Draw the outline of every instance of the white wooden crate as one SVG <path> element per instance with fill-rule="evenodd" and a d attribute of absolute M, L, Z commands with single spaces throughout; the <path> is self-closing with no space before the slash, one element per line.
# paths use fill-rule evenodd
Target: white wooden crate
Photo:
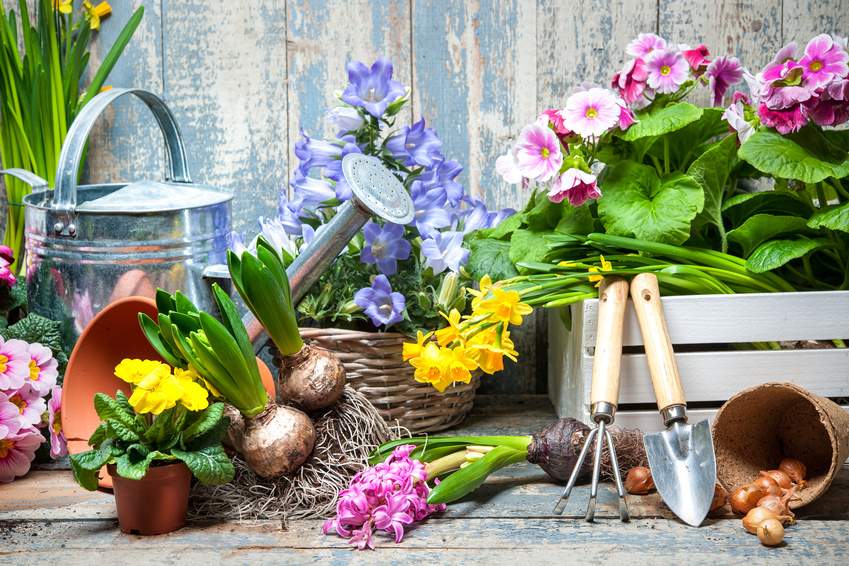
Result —
<path fill-rule="evenodd" d="M 729 350 L 727 344 L 776 341 L 848 339 L 849 335 L 849 290 L 828 292 L 682 296 L 663 297 L 663 301 L 669 332 L 673 343 L 687 401 L 691 404 L 707 402 L 717 406 L 738 391 L 761 383 L 779 381 L 795 383 L 818 395 L 829 397 L 849 397 L 849 349 L 791 350 Z M 589 423 L 589 398 L 596 333 L 598 299 L 571 305 L 572 331 L 567 331 L 559 316 L 549 316 L 549 395 L 559 416 L 574 416 Z M 616 418 L 617 425 L 651 431 L 663 428 L 654 406 L 655 400 L 645 357 L 643 353 L 624 353 L 622 362 L 620 400 Z M 625 347 L 642 345 L 639 326 L 630 302 L 626 314 L 623 343 Z M 717 408 L 689 408 L 690 421 L 712 418 Z M 635 405 L 651 405 L 635 410 Z"/>

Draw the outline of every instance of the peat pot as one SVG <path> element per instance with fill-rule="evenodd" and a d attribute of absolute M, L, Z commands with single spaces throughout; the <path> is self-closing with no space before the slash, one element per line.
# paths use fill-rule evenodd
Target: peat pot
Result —
<path fill-rule="evenodd" d="M 211 187 L 192 183 L 188 169 L 186 151 L 174 116 L 162 100 L 151 92 L 139 89 L 113 89 L 97 95 L 80 113 L 71 126 L 60 154 L 54 190 L 50 190 L 46 181 L 17 170 L 4 171 L 33 184 L 33 193 L 24 198 L 26 226 L 25 239 L 29 309 L 46 317 L 66 322 L 71 346 L 91 318 L 111 302 L 130 296 L 153 296 L 158 286 L 172 292 L 181 289 L 200 309 L 211 310 L 213 305 L 208 285 L 203 279 L 203 269 L 209 264 L 225 264 L 228 235 L 231 229 L 231 194 Z M 140 98 L 153 114 L 164 136 L 168 166 L 166 181 L 146 180 L 123 183 L 78 186 L 77 180 L 91 130 L 95 122 L 113 101 L 127 94 Z"/>

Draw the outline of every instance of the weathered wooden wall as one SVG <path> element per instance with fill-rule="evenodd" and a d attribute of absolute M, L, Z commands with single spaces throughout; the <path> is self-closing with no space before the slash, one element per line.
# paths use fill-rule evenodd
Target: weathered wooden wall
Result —
<path fill-rule="evenodd" d="M 162 93 L 177 115 L 187 140 L 195 179 L 234 190 L 236 228 L 252 230 L 257 217 L 274 211 L 277 192 L 285 183 L 299 126 L 314 134 L 323 131 L 322 114 L 346 82 L 344 64 L 353 57 L 368 62 L 382 53 L 395 61 L 396 78 L 412 87 L 413 101 L 407 120 L 424 115 L 443 137 L 446 153 L 467 166 L 462 178 L 472 192 L 494 206 L 520 206 L 526 195 L 499 180 L 492 165 L 520 128 L 546 107 L 562 104 L 572 87 L 583 81 L 603 83 L 622 65 L 625 45 L 639 31 L 654 31 L 676 42 L 705 42 L 714 54 L 736 54 L 750 69 L 760 68 L 783 43 L 792 39 L 803 42 L 817 32 L 849 34 L 849 0 L 307 0 L 110 0 L 115 13 L 105 24 L 99 46 L 107 45 L 135 6 L 143 3 L 148 13 L 109 83 L 118 86 L 137 85 Z M 151 123 L 138 103 L 125 103 L 106 121 L 95 139 L 89 175 L 97 180 L 126 178 L 138 173 L 162 168 L 162 153 Z M 535 332 L 532 323 L 521 339 L 522 363 L 487 383 L 490 390 L 522 393 L 541 389 L 545 380 L 544 332 Z"/>

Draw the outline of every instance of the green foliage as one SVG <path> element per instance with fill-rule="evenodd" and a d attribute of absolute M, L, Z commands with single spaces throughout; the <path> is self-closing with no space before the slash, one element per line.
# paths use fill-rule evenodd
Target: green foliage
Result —
<path fill-rule="evenodd" d="M 479 280 L 485 275 L 489 275 L 494 281 L 508 279 L 519 274 L 511 258 L 511 243 L 499 240 L 479 239 L 470 241 L 471 252 L 469 261 L 466 267 L 474 279 Z"/>
<path fill-rule="evenodd" d="M 829 246 L 828 240 L 822 239 L 792 239 L 770 240 L 758 246 L 748 259 L 745 266 L 754 273 L 761 273 L 773 270 L 782 266 L 795 259 L 802 258 L 814 251 Z"/>
<path fill-rule="evenodd" d="M 780 216 L 769 214 L 755 214 L 746 219 L 739 227 L 728 232 L 727 236 L 729 240 L 740 245 L 743 257 L 748 257 L 754 249 L 758 247 L 761 243 L 781 234 L 805 232 L 807 222 L 804 218 L 792 216 Z"/>
<path fill-rule="evenodd" d="M 526 460 L 527 456 L 527 450 L 518 450 L 504 446 L 497 446 L 480 458 L 480 459 L 453 473 L 439 483 L 431 492 L 427 500 L 429 504 L 449 503 L 458 500 L 479 487 L 491 473 L 506 466 Z"/>
<path fill-rule="evenodd" d="M 691 222 L 703 208 L 704 196 L 701 186 L 692 177 L 679 173 L 674 173 L 661 180 L 653 168 L 626 161 L 615 166 L 604 178 L 605 193 L 599 204 L 599 214 L 608 233 L 629 236 L 650 241 L 680 244 L 689 238 Z"/>
<path fill-rule="evenodd" d="M 103 422 L 90 437 L 89 444 L 93 449 L 70 456 L 75 481 L 88 490 L 96 490 L 99 472 L 105 464 L 115 464 L 119 476 L 137 480 L 143 478 L 151 465 L 172 463 L 179 460 L 184 462 L 202 484 L 219 484 L 229 482 L 234 476 L 234 467 L 221 446 L 221 442 L 230 421 L 224 415 L 224 403 L 213 403 L 202 411 L 189 412 L 181 404 L 154 416 L 135 415 L 129 406 L 126 396 L 119 392 L 114 398 L 99 392 L 95 397 L 95 409 Z"/>
<path fill-rule="evenodd" d="M 797 180 L 806 183 L 817 183 L 831 177 L 839 179 L 849 175 L 849 155 L 843 138 L 836 136 L 828 136 L 812 125 L 791 136 L 783 136 L 771 130 L 758 130 L 740 147 L 739 156 L 761 172 L 774 177 Z"/>
<path fill-rule="evenodd" d="M 679 130 L 701 118 L 703 110 L 689 103 L 684 102 L 663 107 L 656 107 L 646 112 L 637 113 L 638 122 L 632 126 L 620 136 L 623 140 L 634 141 L 649 137 L 655 137 L 674 132 Z"/>
<path fill-rule="evenodd" d="M 54 321 L 30 312 L 26 317 L 2 330 L 0 334 L 5 339 L 19 339 L 31 343 L 39 343 L 50 349 L 59 366 L 59 373 L 63 373 L 68 360 L 64 344 L 63 327 L 60 322 Z"/>

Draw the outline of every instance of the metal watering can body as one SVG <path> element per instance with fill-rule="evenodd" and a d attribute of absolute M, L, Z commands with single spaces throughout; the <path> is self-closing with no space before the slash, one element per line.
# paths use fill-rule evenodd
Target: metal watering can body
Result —
<path fill-rule="evenodd" d="M 47 182 L 24 170 L 2 170 L 31 184 L 34 192 L 24 198 L 26 270 L 30 311 L 65 323 L 68 346 L 72 346 L 90 319 L 111 302 L 131 295 L 153 296 L 157 287 L 185 293 L 200 309 L 215 312 L 209 286 L 210 281 L 230 278 L 225 265 L 231 222 L 231 194 L 191 182 L 182 137 L 172 113 L 159 97 L 143 89 L 114 89 L 97 95 L 81 112 L 71 126 L 60 155 L 54 191 L 48 190 Z M 78 186 L 76 181 L 88 136 L 97 118 L 117 99 L 129 93 L 141 99 L 152 112 L 164 136 L 168 168 L 166 182 L 154 181 Z M 339 207 L 337 213 L 288 269 L 294 301 L 298 301 L 362 226 L 374 214 L 387 221 L 405 224 L 413 220 L 414 206 L 402 184 L 377 159 L 351 153 L 343 161 L 343 168 L 354 197 Z M 263 329 L 249 313 L 243 318 L 252 339 L 258 343 Z"/>

